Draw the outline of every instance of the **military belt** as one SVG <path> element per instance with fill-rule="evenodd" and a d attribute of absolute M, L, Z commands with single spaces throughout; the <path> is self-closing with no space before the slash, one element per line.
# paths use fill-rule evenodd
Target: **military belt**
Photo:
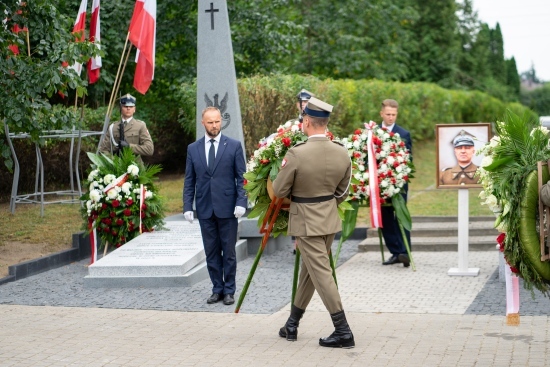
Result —
<path fill-rule="evenodd" d="M 334 195 L 326 195 L 328 196 L 308 197 L 308 198 L 292 196 L 291 197 L 292 202 L 299 203 L 318 203 L 328 201 L 332 199 L 334 199 Z"/>

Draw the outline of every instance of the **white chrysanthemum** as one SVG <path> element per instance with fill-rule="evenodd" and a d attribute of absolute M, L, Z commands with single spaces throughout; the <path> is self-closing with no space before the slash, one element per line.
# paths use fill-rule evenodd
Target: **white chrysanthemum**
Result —
<path fill-rule="evenodd" d="M 107 193 L 107 197 L 111 200 L 115 199 L 117 197 L 118 193 L 116 189 L 114 188 L 110 190 Z"/>
<path fill-rule="evenodd" d="M 108 185 L 109 184 L 115 180 L 116 178 L 116 176 L 112 174 L 109 174 L 105 175 L 105 176 L 103 180 L 104 183 Z"/>
<path fill-rule="evenodd" d="M 379 153 L 380 155 L 380 157 L 384 158 L 388 156 L 388 151 L 383 150 Z"/>
<path fill-rule="evenodd" d="M 500 143 L 500 138 L 499 136 L 495 136 L 492 138 L 491 139 L 489 143 L 489 146 L 493 148 L 497 147 Z"/>
<path fill-rule="evenodd" d="M 139 168 L 135 165 L 134 166 L 133 164 L 128 166 L 127 173 L 128 173 L 135 177 L 138 176 L 139 172 Z"/>
<path fill-rule="evenodd" d="M 93 201 L 90 200 L 86 201 L 86 208 L 89 210 L 91 210 L 92 206 L 92 202 Z"/>
<path fill-rule="evenodd" d="M 135 188 L 133 191 L 133 193 L 138 194 L 140 193 L 140 188 Z"/>
<path fill-rule="evenodd" d="M 353 175 L 355 179 L 360 180 L 361 180 L 361 175 L 358 171 L 357 173 L 353 173 L 355 174 Z"/>
<path fill-rule="evenodd" d="M 128 195 L 129 194 L 131 193 L 132 185 L 132 183 L 130 182 L 125 182 L 122 186 L 121 188 L 122 192 L 123 192 Z"/>
<path fill-rule="evenodd" d="M 478 196 L 483 202 L 487 197 L 487 196 L 485 192 L 485 191 L 482 190 L 479 194 Z"/>
<path fill-rule="evenodd" d="M 396 167 L 395 170 L 397 173 L 401 174 L 403 171 L 403 167 L 404 166 L 400 165 Z"/>
<path fill-rule="evenodd" d="M 384 188 L 388 187 L 388 183 L 386 179 L 383 180 L 379 183 L 380 187 Z"/>
<path fill-rule="evenodd" d="M 293 125 L 291 128 L 292 133 L 293 132 L 297 132 L 301 130 L 300 129 L 299 125 L 295 124 L 297 125 Z"/>
<path fill-rule="evenodd" d="M 486 199 L 485 202 L 491 209 L 494 207 L 498 206 L 498 202 L 497 198 L 493 195 L 489 195 Z"/>
<path fill-rule="evenodd" d="M 145 194 L 145 198 L 148 199 L 152 197 L 153 197 L 153 192 L 149 191 L 146 191 Z"/>
<path fill-rule="evenodd" d="M 360 148 L 361 144 L 362 143 L 358 140 L 355 140 L 353 143 L 353 147 L 358 150 Z"/>
<path fill-rule="evenodd" d="M 378 168 L 379 171 L 384 172 L 388 170 L 389 169 L 388 165 L 384 164 L 381 164 Z"/>
<path fill-rule="evenodd" d="M 364 172 L 362 176 L 362 178 L 365 182 L 366 181 L 370 178 L 367 176 L 369 176 L 368 172 Z"/>
<path fill-rule="evenodd" d="M 89 191 L 90 191 L 94 190 L 97 185 L 98 187 L 98 183 L 94 181 L 95 182 L 91 182 L 89 186 Z"/>
<path fill-rule="evenodd" d="M 395 158 L 391 156 L 390 155 L 387 159 L 387 164 L 391 166 L 392 166 L 395 161 Z"/>
<path fill-rule="evenodd" d="M 490 166 L 493 162 L 493 158 L 490 156 L 484 156 L 482 160 L 481 165 L 482 167 L 486 167 Z"/>
<path fill-rule="evenodd" d="M 102 196 L 99 190 L 93 189 L 95 190 L 90 191 L 90 199 L 94 202 L 99 202 Z"/>
<path fill-rule="evenodd" d="M 98 174 L 99 174 L 99 170 L 95 169 L 96 170 L 91 171 L 88 177 L 88 181 L 93 181 Z"/>
<path fill-rule="evenodd" d="M 359 164 L 358 167 L 359 172 L 364 172 L 365 170 L 365 166 L 363 164 Z"/>

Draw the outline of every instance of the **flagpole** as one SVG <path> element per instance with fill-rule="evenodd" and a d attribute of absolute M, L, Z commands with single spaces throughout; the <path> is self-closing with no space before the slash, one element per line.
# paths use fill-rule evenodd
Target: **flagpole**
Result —
<path fill-rule="evenodd" d="M 104 125 L 96 153 L 98 153 L 100 148 L 109 124 L 111 115 L 114 108 L 114 104 L 118 90 L 120 86 L 121 76 L 123 73 L 130 53 L 131 47 L 127 47 L 130 33 L 128 32 L 119 64 L 113 87 L 110 98 L 104 121 Z M 127 52 L 126 58 L 124 57 Z"/>
<path fill-rule="evenodd" d="M 26 37 L 28 53 L 29 58 L 31 57 L 30 44 L 30 40 L 29 31 L 27 28 Z"/>

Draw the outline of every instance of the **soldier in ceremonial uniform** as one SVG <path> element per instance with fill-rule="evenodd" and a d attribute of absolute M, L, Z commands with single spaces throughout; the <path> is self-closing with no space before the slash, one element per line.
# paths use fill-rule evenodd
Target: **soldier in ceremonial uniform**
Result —
<path fill-rule="evenodd" d="M 443 169 L 440 175 L 440 185 L 465 185 L 478 184 L 479 178 L 475 176 L 478 166 L 473 163 L 472 159 L 475 153 L 474 142 L 473 137 L 463 130 L 453 139 L 454 152 L 457 159 L 457 165 Z"/>
<path fill-rule="evenodd" d="M 109 154 L 114 155 L 119 153 L 123 148 L 128 147 L 136 154 L 140 156 L 152 156 L 154 151 L 154 145 L 148 130 L 144 122 L 133 118 L 136 108 L 136 98 L 129 94 L 127 94 L 120 98 L 121 120 L 115 122 L 110 125 L 102 141 L 99 151 L 104 154 Z"/>
<path fill-rule="evenodd" d="M 336 233 L 341 230 L 341 222 L 336 207 L 347 197 L 351 174 L 351 163 L 346 150 L 341 144 L 330 141 L 326 136 L 326 127 L 333 107 L 311 96 L 303 112 L 303 131 L 308 137 L 307 142 L 295 145 L 286 154 L 279 173 L 273 184 L 274 194 L 280 198 L 291 197 L 289 212 L 288 234 L 296 237 L 298 248 L 302 255 L 302 261 L 298 287 L 288 320 L 278 334 L 290 341 L 296 341 L 299 322 L 315 291 L 319 294 L 332 319 L 335 330 L 330 336 L 319 340 L 319 344 L 326 347 L 351 348 L 355 346 L 354 338 L 346 319 L 339 293 L 333 277 L 328 254 Z"/>
<path fill-rule="evenodd" d="M 305 89 L 301 89 L 296 96 L 297 100 L 296 106 L 299 112 L 299 117 L 295 119 L 289 120 L 289 122 L 294 123 L 297 121 L 302 123 L 303 117 L 302 113 L 307 103 L 311 97 L 315 97 L 315 95 Z"/>

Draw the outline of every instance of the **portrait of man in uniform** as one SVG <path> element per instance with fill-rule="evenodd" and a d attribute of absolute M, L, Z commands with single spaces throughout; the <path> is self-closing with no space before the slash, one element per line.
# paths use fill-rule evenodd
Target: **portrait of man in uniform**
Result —
<path fill-rule="evenodd" d="M 453 188 L 472 187 L 479 187 L 479 177 L 475 174 L 483 157 L 476 154 L 476 151 L 484 145 L 490 138 L 490 125 L 477 123 L 473 124 L 436 125 L 437 139 L 438 166 L 437 171 L 437 187 Z"/>

